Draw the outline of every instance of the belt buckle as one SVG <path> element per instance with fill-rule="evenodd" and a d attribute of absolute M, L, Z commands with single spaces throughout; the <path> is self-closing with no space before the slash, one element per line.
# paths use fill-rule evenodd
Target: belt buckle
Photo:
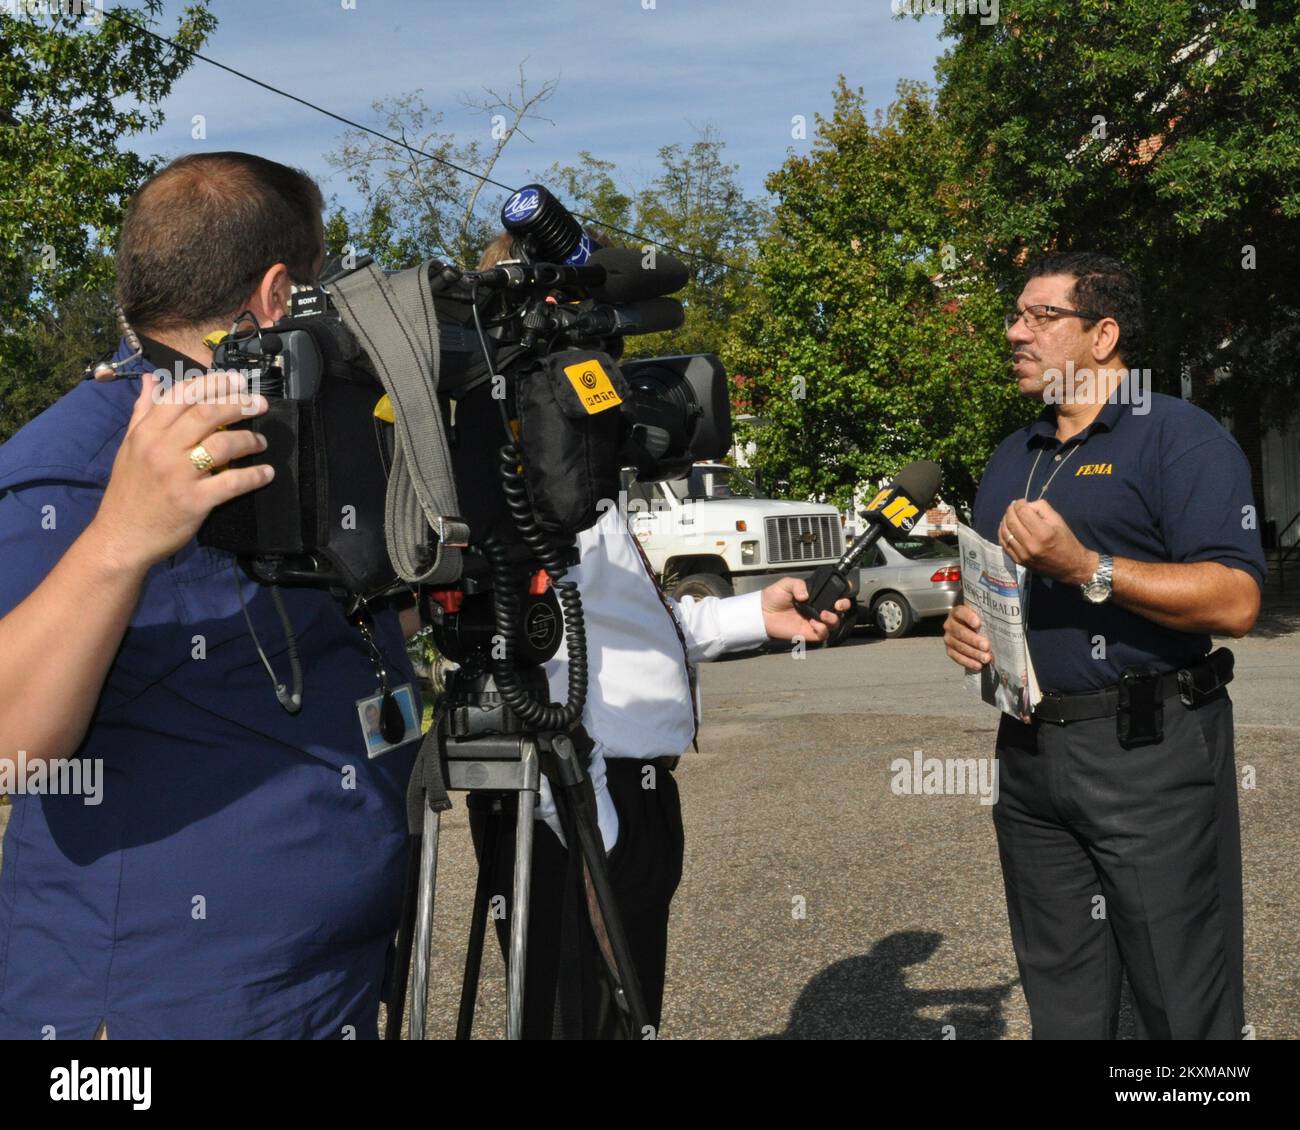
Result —
<path fill-rule="evenodd" d="M 1189 709 L 1194 708 L 1195 687 L 1192 672 L 1186 668 L 1179 668 L 1176 673 L 1177 684 L 1179 689 L 1179 697 L 1182 704 Z"/>

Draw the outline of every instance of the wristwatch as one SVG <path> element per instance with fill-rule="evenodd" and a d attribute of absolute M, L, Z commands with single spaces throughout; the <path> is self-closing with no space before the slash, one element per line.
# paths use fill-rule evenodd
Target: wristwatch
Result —
<path fill-rule="evenodd" d="M 1100 553 L 1098 566 L 1091 579 L 1080 586 L 1083 596 L 1089 601 L 1095 604 L 1100 604 L 1109 599 L 1112 593 L 1113 559 L 1111 555 L 1104 553 Z"/>

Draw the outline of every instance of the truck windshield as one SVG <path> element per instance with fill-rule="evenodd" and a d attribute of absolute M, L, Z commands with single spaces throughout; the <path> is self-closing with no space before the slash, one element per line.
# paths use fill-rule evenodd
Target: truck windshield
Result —
<path fill-rule="evenodd" d="M 749 479 L 732 467 L 708 465 L 693 467 L 686 478 L 670 480 L 665 484 L 678 499 L 703 500 L 737 498 L 761 498 L 765 497 Z"/>

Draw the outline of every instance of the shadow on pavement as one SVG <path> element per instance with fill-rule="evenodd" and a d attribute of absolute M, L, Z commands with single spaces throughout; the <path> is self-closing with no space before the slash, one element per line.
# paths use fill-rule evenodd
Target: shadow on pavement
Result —
<path fill-rule="evenodd" d="M 944 936 L 930 931 L 906 931 L 879 940 L 870 953 L 836 962 L 811 978 L 793 1006 L 786 1030 L 767 1039 L 882 1039 L 919 1040 L 944 1038 L 944 1026 L 952 1025 L 957 1039 L 1001 1039 L 1007 1030 L 1002 1007 L 1017 981 L 980 988 L 927 990 L 912 989 L 905 983 L 906 968 L 924 963 L 935 953 Z M 919 1014 L 926 1009 L 938 1018 L 931 1019 Z"/>

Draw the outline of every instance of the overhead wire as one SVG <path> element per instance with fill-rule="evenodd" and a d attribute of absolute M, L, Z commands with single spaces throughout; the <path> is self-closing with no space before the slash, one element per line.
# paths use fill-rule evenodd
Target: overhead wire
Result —
<path fill-rule="evenodd" d="M 444 166 L 464 176 L 513 194 L 517 189 L 397 138 L 276 86 L 177 42 L 127 15 L 137 9 L 104 9 L 103 16 L 115 19 L 170 47 L 173 51 L 203 62 L 276 95 L 290 100 L 353 129 L 380 139 L 387 143 Z M 638 242 L 642 245 L 659 247 L 677 256 L 744 274 L 754 275 L 754 271 L 748 267 L 732 264 L 631 231 L 579 212 L 571 212 L 576 218 L 604 228 L 610 232 Z"/>

